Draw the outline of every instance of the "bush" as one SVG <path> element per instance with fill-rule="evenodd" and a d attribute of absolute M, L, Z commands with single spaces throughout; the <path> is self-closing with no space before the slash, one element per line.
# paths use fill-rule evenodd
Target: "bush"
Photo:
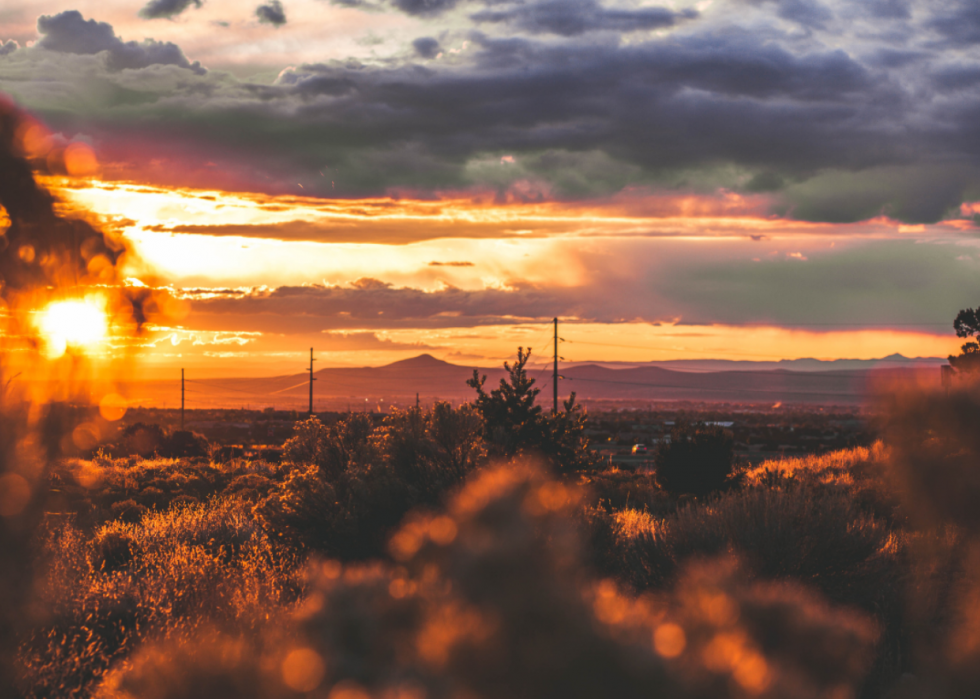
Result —
<path fill-rule="evenodd" d="M 131 499 L 127 499 L 113 503 L 110 509 L 113 517 L 128 523 L 137 523 L 149 509 L 145 506 Z"/>
<path fill-rule="evenodd" d="M 167 436 L 160 451 L 160 455 L 167 458 L 180 458 L 207 457 L 210 452 L 211 446 L 204 436 L 190 431 L 178 430 Z"/>
<path fill-rule="evenodd" d="M 470 480 L 443 514 L 411 516 L 389 541 L 395 563 L 347 566 L 331 561 L 313 564 L 308 572 L 309 598 L 296 612 L 297 627 L 278 636 L 279 646 L 265 645 L 250 638 L 222 640 L 207 632 L 187 650 L 166 643 L 144 649 L 131 666 L 120 665 L 110 683 L 131 695 L 159 699 L 203 699 L 224 688 L 234 696 L 274 699 L 295 692 L 317 697 L 483 697 L 490 699 L 589 699 L 596 697 L 702 699 L 855 696 L 874 642 L 874 629 L 861 615 L 835 609 L 797 585 L 750 582 L 729 559 L 689 566 L 674 589 L 659 596 L 626 596 L 612 581 L 592 579 L 582 568 L 572 516 L 582 503 L 576 489 L 551 480 L 527 463 L 516 463 L 483 471 Z"/>
<path fill-rule="evenodd" d="M 655 459 L 657 480 L 660 486 L 673 495 L 688 495 L 703 496 L 726 487 L 735 471 L 734 440 L 732 433 L 720 427 L 701 424 L 690 426 L 679 426 L 672 431 L 669 441 L 662 442 L 658 447 Z"/>
<path fill-rule="evenodd" d="M 149 424 L 138 422 L 125 428 L 118 445 L 112 450 L 116 456 L 123 456 L 134 455 L 142 457 L 149 457 L 155 455 L 163 449 L 167 439 L 165 431 L 157 424 L 153 423 Z"/>
<path fill-rule="evenodd" d="M 111 664 L 148 639 L 189 634 L 209 625 L 248 633 L 283 614 L 299 593 L 299 581 L 294 577 L 292 557 L 272 544 L 255 520 L 248 505 L 231 498 L 202 505 L 177 507 L 165 512 L 147 512 L 139 523 L 110 522 L 88 538 L 69 525 L 50 531 L 44 545 L 48 572 L 38 589 L 36 603 L 47 612 L 20 649 L 24 694 L 29 697 L 88 696 Z"/>
<path fill-rule="evenodd" d="M 870 517 L 846 489 L 799 483 L 788 487 L 773 488 L 757 487 L 726 493 L 709 503 L 694 503 L 679 509 L 675 515 L 659 518 L 634 509 L 613 513 L 593 512 L 588 522 L 593 543 L 606 549 L 593 551 L 593 560 L 603 574 L 611 575 L 638 591 L 670 588 L 691 560 L 733 553 L 745 562 L 745 572 L 766 580 L 793 581 L 819 591 L 834 604 L 859 608 L 875 618 L 882 635 L 872 683 L 880 689 L 904 669 L 911 651 L 904 627 L 909 557 L 903 540 L 886 523 Z"/>
<path fill-rule="evenodd" d="M 468 404 L 455 409 L 446 403 L 438 403 L 429 411 L 414 409 L 390 413 L 374 435 L 367 431 L 371 422 L 356 414 L 328 429 L 314 417 L 297 426 L 297 435 L 287 443 L 286 458 L 296 463 L 306 459 L 309 465 L 297 469 L 254 509 L 270 532 L 280 539 L 345 560 L 358 560 L 383 555 L 386 539 L 408 511 L 418 506 L 438 506 L 445 494 L 485 461 L 486 451 L 481 438 L 482 422 L 479 414 Z"/>
<path fill-rule="evenodd" d="M 332 427 L 324 426 L 317 417 L 313 416 L 294 425 L 294 436 L 283 445 L 283 461 L 304 465 L 315 465 L 329 477 L 335 477 L 349 468 L 370 464 L 374 455 L 370 439 L 374 426 L 370 417 L 362 413 L 352 413 Z"/>

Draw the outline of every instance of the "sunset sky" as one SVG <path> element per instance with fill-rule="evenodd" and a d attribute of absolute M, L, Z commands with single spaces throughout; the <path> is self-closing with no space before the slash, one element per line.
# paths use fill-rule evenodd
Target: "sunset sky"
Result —
<path fill-rule="evenodd" d="M 605 0 L 28 0 L 3 0 L 0 10 L 0 91 L 43 123 L 55 143 L 88 145 L 99 163 L 75 174 L 37 173 L 68 213 L 93 217 L 131 243 L 123 274 L 137 284 L 168 288 L 175 302 L 168 322 L 153 325 L 136 350 L 149 375 L 170 375 L 181 365 L 214 375 L 299 373 L 314 346 L 321 366 L 379 365 L 425 352 L 458 364 L 496 365 L 522 345 L 550 355 L 551 317 L 561 317 L 566 360 L 857 358 L 948 355 L 960 346 L 951 325 L 958 310 L 980 304 L 980 5 L 974 0 Z"/>

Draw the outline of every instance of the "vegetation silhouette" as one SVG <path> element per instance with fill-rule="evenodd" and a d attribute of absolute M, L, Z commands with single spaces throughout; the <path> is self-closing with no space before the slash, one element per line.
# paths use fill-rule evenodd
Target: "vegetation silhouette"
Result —
<path fill-rule="evenodd" d="M 954 321 L 954 328 L 958 338 L 972 338 L 961 346 L 961 354 L 949 356 L 948 360 L 950 364 L 956 371 L 967 374 L 974 374 L 980 371 L 980 326 L 980 307 L 973 309 L 969 308 L 959 311 Z"/>
<path fill-rule="evenodd" d="M 688 495 L 703 496 L 722 489 L 731 484 L 733 477 L 737 475 L 733 434 L 720 426 L 697 423 L 689 425 L 680 425 L 671 430 L 670 437 L 658 445 L 655 458 L 657 483 L 671 495 Z"/>
<path fill-rule="evenodd" d="M 501 378 L 499 386 L 488 393 L 485 389 L 486 376 L 481 377 L 477 369 L 466 383 L 478 393 L 473 404 L 484 418 L 484 436 L 490 456 L 497 458 L 508 458 L 524 455 L 534 455 L 545 459 L 557 471 L 565 473 L 594 469 L 601 463 L 589 450 L 584 433 L 586 416 L 580 406 L 576 405 L 576 395 L 574 391 L 563 404 L 564 410 L 548 416 L 535 401 L 540 389 L 534 387 L 535 379 L 528 378 L 526 367 L 531 355 L 530 347 L 526 352 L 520 346 L 515 364 L 503 363 L 509 377 Z"/>
<path fill-rule="evenodd" d="M 723 457 L 710 470 L 712 487 L 671 487 L 657 475 L 590 467 L 592 455 L 576 455 L 566 464 L 554 441 L 585 450 L 584 417 L 572 404 L 555 418 L 537 412 L 522 350 L 502 388 L 478 392 L 475 404 L 394 411 L 378 425 L 357 414 L 327 425 L 314 418 L 297 423 L 280 464 L 257 460 L 98 454 L 93 459 L 50 458 L 37 434 L 61 440 L 71 421 L 32 422 L 20 403 L 1 403 L 0 590 L 4 595 L 0 685 L 3 697 L 95 697 L 110 699 L 353 697 L 669 697 L 673 699 L 956 698 L 980 694 L 980 525 L 975 511 L 980 403 L 974 392 L 897 394 L 880 405 L 882 442 L 868 448 L 764 463 L 726 481 Z M 712 432 L 710 453 L 727 455 L 725 433 Z"/>

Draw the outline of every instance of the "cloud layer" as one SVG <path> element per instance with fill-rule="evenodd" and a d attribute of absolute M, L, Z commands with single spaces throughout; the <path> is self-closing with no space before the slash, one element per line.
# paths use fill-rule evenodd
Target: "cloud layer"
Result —
<path fill-rule="evenodd" d="M 377 39 L 378 52 L 371 60 L 339 59 L 285 66 L 276 81 L 243 80 L 190 61 L 174 42 L 122 40 L 110 25 L 71 11 L 39 17 L 39 41 L 29 49 L 6 43 L 0 49 L 0 86 L 59 130 L 91 136 L 112 173 L 159 181 L 172 177 L 232 188 L 357 198 L 397 192 L 430 196 L 449 191 L 493 191 L 502 200 L 588 199 L 642 187 L 653 191 L 766 193 L 776 215 L 815 221 L 855 221 L 885 215 L 909 222 L 938 221 L 980 194 L 980 17 L 972 2 L 910 4 L 901 0 L 729 0 L 677 9 L 614 1 L 392 0 L 382 4 L 343 3 L 324 12 L 405 13 L 412 21 L 401 35 Z M 155 0 L 142 10 L 145 17 L 173 16 L 198 3 L 193 0 Z M 274 0 L 256 9 L 256 19 L 291 32 L 282 4 Z M 90 55 L 101 63 L 75 60 Z"/>
<path fill-rule="evenodd" d="M 203 6 L 203 0 L 152 0 L 140 10 L 139 15 L 145 19 L 171 18 L 180 14 L 192 6 L 199 8 Z"/>
<path fill-rule="evenodd" d="M 41 49 L 64 54 L 83 55 L 103 54 L 106 58 L 106 68 L 110 71 L 118 71 L 126 69 L 139 69 L 162 65 L 171 65 L 186 69 L 198 75 L 207 73 L 198 62 L 191 63 L 177 45 L 147 39 L 140 43 L 133 41 L 125 42 L 118 38 L 109 24 L 86 19 L 78 11 L 67 11 L 53 16 L 43 15 L 38 18 L 38 33 L 42 36 L 36 45 Z"/>
<path fill-rule="evenodd" d="M 270 0 L 270 1 L 257 7 L 255 13 L 260 23 L 270 24 L 277 27 L 286 24 L 287 20 L 284 8 L 282 4 L 279 0 Z"/>

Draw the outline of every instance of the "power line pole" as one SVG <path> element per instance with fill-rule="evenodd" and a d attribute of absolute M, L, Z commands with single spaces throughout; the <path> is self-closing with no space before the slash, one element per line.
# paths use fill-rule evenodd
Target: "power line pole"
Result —
<path fill-rule="evenodd" d="M 558 335 L 558 319 L 556 316 L 553 321 L 554 323 L 554 366 L 552 383 L 553 381 L 553 414 L 558 414 L 558 382 L 559 378 L 558 369 L 558 363 L 559 359 L 558 350 L 558 344 L 559 340 Z"/>
<path fill-rule="evenodd" d="M 313 382 L 316 380 L 313 375 L 313 363 L 315 360 L 313 357 L 313 348 L 310 348 L 309 385 L 309 415 L 313 416 Z"/>
<path fill-rule="evenodd" d="M 184 370 L 182 367 L 181 372 L 181 419 L 180 423 L 182 432 L 184 430 L 185 414 L 185 387 Z"/>

